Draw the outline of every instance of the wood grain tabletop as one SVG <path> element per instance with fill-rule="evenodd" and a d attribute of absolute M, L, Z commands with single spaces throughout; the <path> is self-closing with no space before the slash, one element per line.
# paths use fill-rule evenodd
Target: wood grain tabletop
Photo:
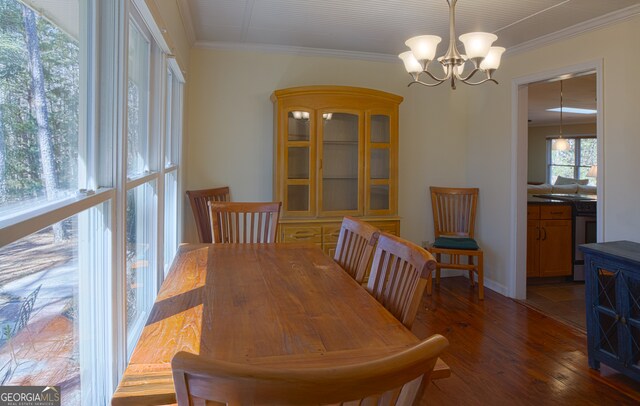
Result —
<path fill-rule="evenodd" d="M 173 355 L 180 350 L 233 362 L 268 365 L 276 368 L 296 365 L 323 366 L 373 359 L 412 345 L 420 341 L 319 248 L 311 244 L 188 244 L 181 246 L 170 271 L 160 290 L 152 310 L 120 383 L 112 399 L 112 405 L 141 404 L 167 404 L 176 403 L 170 364 Z"/>

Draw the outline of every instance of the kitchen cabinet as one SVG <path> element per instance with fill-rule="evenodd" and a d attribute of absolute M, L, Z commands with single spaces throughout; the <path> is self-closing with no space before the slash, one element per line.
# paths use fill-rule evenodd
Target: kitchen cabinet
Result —
<path fill-rule="evenodd" d="M 585 285 L 588 353 L 588 361 L 591 368 L 598 369 L 601 362 L 640 382 L 640 244 L 628 241 L 615 241 L 611 242 L 580 245 L 580 250 L 584 253 L 585 265 Z"/>
<path fill-rule="evenodd" d="M 309 86 L 277 90 L 271 96 L 274 107 L 274 172 L 273 189 L 274 200 L 283 201 L 280 225 L 280 241 L 305 241 L 319 244 L 330 256 L 335 249 L 342 217 L 346 215 L 358 217 L 396 235 L 400 232 L 397 212 L 398 174 L 398 109 L 403 97 L 376 90 L 339 86 Z"/>
<path fill-rule="evenodd" d="M 527 209 L 527 277 L 569 276 L 572 274 L 572 229 L 571 206 L 567 204 L 537 204 L 529 203 Z"/>

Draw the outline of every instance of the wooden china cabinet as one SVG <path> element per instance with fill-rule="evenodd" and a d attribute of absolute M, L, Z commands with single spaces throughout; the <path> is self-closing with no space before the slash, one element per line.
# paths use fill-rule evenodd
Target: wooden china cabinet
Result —
<path fill-rule="evenodd" d="M 398 109 L 403 97 L 372 89 L 338 86 L 309 86 L 277 90 L 271 96 L 274 106 L 274 200 L 283 201 L 280 225 L 279 240 L 286 242 L 300 241 L 317 243 L 329 256 L 334 254 L 342 219 L 346 215 L 359 217 L 386 232 L 399 235 L 399 218 L 397 214 L 398 176 Z"/>

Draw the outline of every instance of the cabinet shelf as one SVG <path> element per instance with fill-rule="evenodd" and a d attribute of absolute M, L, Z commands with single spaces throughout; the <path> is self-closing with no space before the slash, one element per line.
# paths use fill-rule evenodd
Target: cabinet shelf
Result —
<path fill-rule="evenodd" d="M 308 142 L 309 140 L 309 135 L 307 134 L 288 134 L 288 141 L 293 142 L 293 141 L 297 141 L 300 142 L 300 141 L 304 142 Z"/>
<path fill-rule="evenodd" d="M 358 145 L 358 141 L 339 141 L 327 140 L 323 140 L 323 144 L 328 145 L 343 145 L 356 146 Z"/>

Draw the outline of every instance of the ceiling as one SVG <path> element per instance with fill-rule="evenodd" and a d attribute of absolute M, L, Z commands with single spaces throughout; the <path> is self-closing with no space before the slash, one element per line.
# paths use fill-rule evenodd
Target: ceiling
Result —
<path fill-rule="evenodd" d="M 192 26 L 193 39 L 199 44 L 235 44 L 306 48 L 394 56 L 406 50 L 403 42 L 410 37 L 423 34 L 434 34 L 443 38 L 438 54 L 443 54 L 449 37 L 448 6 L 445 0 L 197 0 L 180 0 L 187 9 L 187 25 Z M 510 48 L 611 13 L 623 13 L 623 10 L 640 4 L 640 0 L 459 0 L 456 6 L 456 35 L 473 31 L 491 32 L 498 35 L 497 45 Z"/>
<path fill-rule="evenodd" d="M 448 6 L 445 0 L 180 0 L 183 17 L 194 42 L 199 46 L 233 48 L 253 47 L 322 54 L 351 55 L 356 57 L 395 60 L 397 54 L 406 50 L 404 40 L 415 35 L 434 34 L 443 37 L 437 55 L 444 54 L 449 36 Z M 640 0 L 458 0 L 456 7 L 456 35 L 472 31 L 494 32 L 499 37 L 495 44 L 507 48 L 507 54 L 529 47 L 640 13 Z M 557 108 L 560 104 L 560 81 L 529 85 L 529 113 L 530 125 L 558 125 L 559 112 L 547 112 L 546 108 Z M 563 106 L 595 109 L 595 74 L 563 81 Z M 563 114 L 563 124 L 595 122 L 595 115 Z"/>
<path fill-rule="evenodd" d="M 560 123 L 560 112 L 547 112 L 547 109 L 560 107 L 560 81 L 557 80 L 552 82 L 545 82 L 530 84 L 528 87 L 528 117 L 530 126 L 557 125 Z M 572 78 L 566 80 L 562 80 L 562 105 L 564 109 L 568 107 L 597 110 L 596 95 L 596 73 Z M 589 115 L 570 113 L 563 111 L 562 124 L 573 124 L 596 123 L 596 114 Z"/>

